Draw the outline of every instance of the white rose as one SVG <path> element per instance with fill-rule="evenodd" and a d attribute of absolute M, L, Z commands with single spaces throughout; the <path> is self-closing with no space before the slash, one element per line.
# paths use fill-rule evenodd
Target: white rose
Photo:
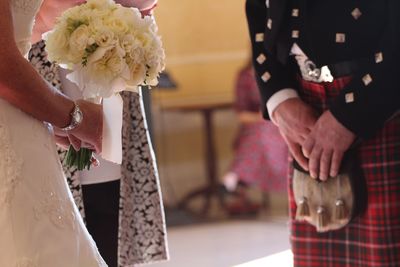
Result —
<path fill-rule="evenodd" d="M 128 33 L 130 29 L 130 26 L 123 17 L 119 16 L 115 16 L 115 14 L 111 14 L 109 17 L 104 20 L 104 24 L 112 31 L 117 34 L 124 35 Z"/>
<path fill-rule="evenodd" d="M 67 53 L 68 49 L 68 34 L 65 27 L 59 26 L 61 27 L 56 27 L 53 31 L 46 33 L 43 37 L 46 43 L 46 49 L 48 53 L 48 56 L 49 60 L 58 62 L 59 63 L 64 63 L 62 59 L 63 56 Z"/>
<path fill-rule="evenodd" d="M 106 9 L 115 4 L 112 0 L 88 0 L 86 4 L 86 7 L 92 9 Z"/>
<path fill-rule="evenodd" d="M 129 41 L 123 42 L 123 47 L 127 53 L 129 57 L 133 62 L 137 62 L 141 63 L 144 61 L 145 53 L 145 48 L 144 50 L 142 43 L 138 40 L 133 38 Z"/>
<path fill-rule="evenodd" d="M 128 80 L 130 76 L 129 69 L 121 53 L 120 49 L 116 46 L 111 46 L 109 47 L 100 47 L 89 57 L 88 62 L 85 68 L 85 72 L 88 79 L 94 83 L 101 85 L 98 89 L 100 91 L 94 92 L 86 92 L 86 94 L 94 94 L 103 97 L 107 97 L 111 95 L 115 90 L 114 86 L 116 80 Z"/>
<path fill-rule="evenodd" d="M 129 65 L 130 74 L 130 78 L 128 82 L 127 83 L 128 85 L 133 87 L 138 86 L 144 84 L 144 82 L 146 78 L 146 66 L 143 64 L 141 64 L 133 63 Z"/>
<path fill-rule="evenodd" d="M 113 32 L 109 30 L 104 30 L 96 34 L 95 41 L 100 47 L 108 47 L 114 45 L 116 42 L 115 36 Z"/>
<path fill-rule="evenodd" d="M 107 68 L 109 68 L 111 72 L 117 74 L 117 75 L 122 73 L 123 70 L 126 65 L 126 64 L 123 58 L 116 53 L 113 53 L 112 57 L 107 61 Z"/>
<path fill-rule="evenodd" d="M 125 50 L 126 53 L 129 53 L 133 46 L 134 41 L 135 43 L 135 39 L 132 35 L 128 34 L 130 35 L 125 35 L 122 39 L 120 43 L 121 47 Z"/>
<path fill-rule="evenodd" d="M 135 25 L 136 22 L 139 16 L 141 17 L 141 12 L 134 8 L 127 8 L 120 6 L 115 10 L 113 11 L 113 15 L 114 17 L 123 19 L 128 25 Z"/>
<path fill-rule="evenodd" d="M 80 53 L 84 51 L 86 48 L 88 44 L 90 36 L 90 31 L 88 26 L 83 24 L 84 25 L 81 25 L 73 32 L 72 33 L 69 40 L 69 45 L 72 52 Z"/>

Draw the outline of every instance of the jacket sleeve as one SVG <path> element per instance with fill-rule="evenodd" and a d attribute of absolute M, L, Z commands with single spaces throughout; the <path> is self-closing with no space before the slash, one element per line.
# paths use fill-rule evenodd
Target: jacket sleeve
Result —
<path fill-rule="evenodd" d="M 384 126 L 385 122 L 391 118 L 400 108 L 400 68 L 396 65 L 400 63 L 400 44 L 399 40 L 400 36 L 400 24 L 396 14 L 399 7 L 398 0 L 393 0 L 391 9 L 388 19 L 385 31 L 382 36 L 380 47 L 375 51 L 376 55 L 371 55 L 370 63 L 365 64 L 353 77 L 351 82 L 341 93 L 332 105 L 330 110 L 337 120 L 361 138 L 367 138 L 372 136 L 380 129 Z"/>
<path fill-rule="evenodd" d="M 290 75 L 287 65 L 281 64 L 274 55 L 274 54 L 267 50 L 265 44 L 269 37 L 266 33 L 266 26 L 267 28 L 269 18 L 265 0 L 246 0 L 246 11 L 249 30 L 252 47 L 252 59 L 255 70 L 257 83 L 261 94 L 261 102 L 263 115 L 265 119 L 270 119 L 266 106 L 267 101 L 278 91 L 289 88 L 296 89 L 296 84 L 293 75 Z"/>

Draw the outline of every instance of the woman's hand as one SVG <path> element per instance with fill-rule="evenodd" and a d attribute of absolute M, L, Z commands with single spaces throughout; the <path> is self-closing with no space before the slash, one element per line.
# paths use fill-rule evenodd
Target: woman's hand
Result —
<path fill-rule="evenodd" d="M 100 154 L 102 150 L 102 141 L 103 119 L 103 111 L 101 105 L 91 103 L 83 100 L 76 101 L 83 114 L 83 120 L 79 126 L 73 130 L 69 131 L 68 134 L 69 139 L 74 147 L 74 148 L 78 148 L 83 147 L 92 148 L 96 153 Z"/>
<path fill-rule="evenodd" d="M 65 150 L 68 150 L 71 144 L 69 140 L 68 135 L 67 133 L 55 127 L 54 128 L 54 132 L 55 140 L 58 146 Z"/>
<path fill-rule="evenodd" d="M 148 10 L 154 8 L 157 2 L 157 0 L 116 0 L 116 3 L 118 3 L 124 6 L 129 7 L 133 7 L 137 8 L 142 11 Z"/>

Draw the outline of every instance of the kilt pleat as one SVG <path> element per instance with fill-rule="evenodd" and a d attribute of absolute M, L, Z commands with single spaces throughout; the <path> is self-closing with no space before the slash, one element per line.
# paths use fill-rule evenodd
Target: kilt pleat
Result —
<path fill-rule="evenodd" d="M 292 187 L 292 178 L 289 174 L 289 196 L 291 223 L 291 240 L 295 267 L 391 267 L 400 266 L 400 116 L 396 116 L 387 122 L 383 129 L 370 139 L 362 142 L 358 149 L 357 155 L 367 187 L 367 204 L 364 212 L 352 220 L 352 222 L 344 228 L 339 230 L 321 234 L 316 232 L 315 228 L 304 222 L 299 222 L 294 220 L 296 208 Z M 350 81 L 350 76 L 336 80 L 332 83 L 318 84 L 299 80 L 302 99 L 320 111 L 329 108 L 329 104 Z"/>

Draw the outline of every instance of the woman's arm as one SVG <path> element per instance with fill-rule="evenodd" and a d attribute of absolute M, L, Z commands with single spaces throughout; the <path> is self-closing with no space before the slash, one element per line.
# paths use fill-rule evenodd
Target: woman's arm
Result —
<path fill-rule="evenodd" d="M 0 2 L 0 32 L 3 32 L 0 36 L 0 97 L 25 112 L 42 121 L 48 122 L 57 127 L 62 128 L 68 125 L 71 121 L 71 113 L 74 108 L 74 102 L 54 89 L 45 82 L 28 62 L 22 56 L 18 49 L 14 38 L 12 16 L 10 4 L 10 0 L 4 0 Z M 80 105 L 84 114 L 86 122 L 81 124 L 78 128 L 70 133 L 85 141 L 94 144 L 98 150 L 102 146 L 100 145 L 101 127 L 101 110 L 95 105 L 82 101 Z"/>

